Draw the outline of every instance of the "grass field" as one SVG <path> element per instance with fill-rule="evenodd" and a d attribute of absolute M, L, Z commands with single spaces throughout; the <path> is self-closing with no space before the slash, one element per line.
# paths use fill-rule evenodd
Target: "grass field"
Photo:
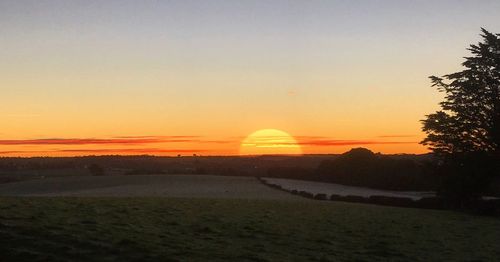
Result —
<path fill-rule="evenodd" d="M 305 199 L 265 186 L 254 177 L 217 176 L 211 175 L 126 175 L 124 176 L 82 176 L 50 177 L 43 179 L 36 179 L 18 182 L 0 184 L 0 196 L 39 196 L 50 197 L 55 196 L 78 197 L 162 197 L 193 198 L 230 198 L 253 199 L 276 199 L 303 200 Z"/>
<path fill-rule="evenodd" d="M 178 261 L 236 260 L 241 261 L 334 261 L 355 260 L 370 261 L 405 260 L 418 261 L 469 260 L 500 261 L 500 220 L 496 218 L 471 216 L 457 212 L 398 208 L 336 202 L 220 199 L 131 198 L 0 198 L 0 261 L 71 261 L 145 261 L 149 260 Z"/>

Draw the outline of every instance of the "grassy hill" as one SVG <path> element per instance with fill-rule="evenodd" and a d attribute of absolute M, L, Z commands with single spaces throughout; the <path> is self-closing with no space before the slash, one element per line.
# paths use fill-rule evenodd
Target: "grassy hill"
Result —
<path fill-rule="evenodd" d="M 314 261 L 346 261 L 355 259 L 367 261 L 407 260 L 416 261 L 471 260 L 500 261 L 500 220 L 496 218 L 471 216 L 457 212 L 398 208 L 334 202 L 309 201 L 184 199 L 166 198 L 60 198 L 0 198 L 0 253 L 3 261 L 65 261 L 69 260 L 80 261 L 136 261 L 140 260 L 183 261 L 230 260 L 247 261 L 305 260 Z"/>

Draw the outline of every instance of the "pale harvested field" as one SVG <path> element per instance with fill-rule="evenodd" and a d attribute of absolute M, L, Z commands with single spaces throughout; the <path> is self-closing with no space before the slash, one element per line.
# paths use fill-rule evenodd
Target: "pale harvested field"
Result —
<path fill-rule="evenodd" d="M 251 199 L 282 199 L 299 200 L 306 201 L 302 198 L 282 191 L 273 189 L 260 183 L 256 178 L 250 177 L 212 176 L 208 175 L 129 175 L 125 176 L 89 176 L 57 177 L 2 184 L 0 184 L 0 196 L 74 196 L 97 197 L 120 197 L 155 196 L 199 198 L 228 198 Z"/>
<path fill-rule="evenodd" d="M 373 189 L 360 187 L 348 186 L 337 184 L 317 182 L 297 180 L 276 178 L 262 178 L 268 183 L 278 185 L 287 190 L 292 190 L 303 191 L 314 194 L 325 194 L 328 196 L 334 194 L 342 196 L 359 196 L 364 197 L 377 196 L 404 197 L 416 200 L 426 197 L 431 197 L 436 195 L 432 192 L 397 191 L 390 191 Z"/>

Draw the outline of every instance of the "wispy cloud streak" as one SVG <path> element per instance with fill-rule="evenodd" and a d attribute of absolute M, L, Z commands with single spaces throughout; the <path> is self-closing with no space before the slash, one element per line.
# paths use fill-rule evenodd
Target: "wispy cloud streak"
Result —
<path fill-rule="evenodd" d="M 381 138 L 402 138 L 417 137 L 414 135 L 382 135 L 377 137 Z"/>
<path fill-rule="evenodd" d="M 402 144 L 413 144 L 419 142 L 411 141 L 390 141 L 368 140 L 345 140 L 323 139 L 304 139 L 298 138 L 298 144 L 302 146 L 318 146 L 322 147 L 323 146 L 347 146 L 370 145 L 381 145 Z"/>
<path fill-rule="evenodd" d="M 54 152 L 58 152 L 81 153 L 123 153 L 144 154 L 167 153 L 196 153 L 207 152 L 211 150 L 191 149 L 169 149 L 147 148 L 138 148 L 140 149 L 132 148 L 125 148 L 123 149 L 67 149 L 57 150 Z"/>
<path fill-rule="evenodd" d="M 130 145 L 150 144 L 161 143 L 213 143 L 220 144 L 233 142 L 234 141 L 222 140 L 205 140 L 198 136 L 143 136 L 133 137 L 98 138 L 61 138 L 39 139 L 29 139 L 7 140 L 0 140 L 0 145 L 93 145 L 102 145 L 111 144 Z"/>
<path fill-rule="evenodd" d="M 58 153 L 93 154 L 171 154 L 173 153 L 178 154 L 185 153 L 189 154 L 198 153 L 210 152 L 210 150 L 194 149 L 170 149 L 148 148 L 116 148 L 112 149 L 68 149 L 40 150 L 18 150 L 4 151 L 0 151 L 0 155 L 17 154 L 35 154 Z"/>

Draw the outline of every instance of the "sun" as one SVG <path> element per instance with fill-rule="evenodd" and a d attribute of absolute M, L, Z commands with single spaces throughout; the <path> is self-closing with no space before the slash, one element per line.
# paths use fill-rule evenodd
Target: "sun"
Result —
<path fill-rule="evenodd" d="M 261 155 L 272 154 L 274 155 L 291 154 L 297 155 L 302 153 L 301 147 L 293 137 L 287 133 L 283 131 L 275 129 L 263 129 L 254 132 L 248 136 L 241 142 L 240 149 L 240 155 Z"/>

